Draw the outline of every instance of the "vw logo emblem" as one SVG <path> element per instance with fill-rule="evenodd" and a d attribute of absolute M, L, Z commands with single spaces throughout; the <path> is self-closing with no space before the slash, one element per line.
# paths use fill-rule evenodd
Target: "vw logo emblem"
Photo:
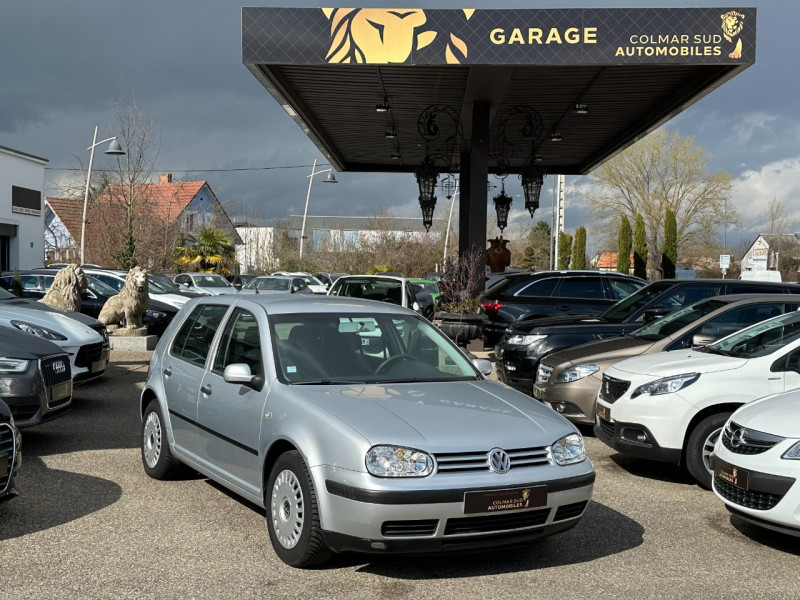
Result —
<path fill-rule="evenodd" d="M 508 454 L 503 450 L 499 448 L 494 448 L 488 453 L 489 465 L 490 470 L 500 474 L 507 473 L 511 467 L 511 460 Z"/>

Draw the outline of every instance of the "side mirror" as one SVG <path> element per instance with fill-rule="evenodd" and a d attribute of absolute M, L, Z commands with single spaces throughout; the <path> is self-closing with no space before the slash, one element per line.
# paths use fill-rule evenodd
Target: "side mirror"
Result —
<path fill-rule="evenodd" d="M 235 283 L 234 282 L 233 287 L 238 290 L 237 291 L 242 289 L 242 284 L 240 283 Z"/>
<path fill-rule="evenodd" d="M 223 376 L 224 381 L 228 383 L 238 383 L 256 389 L 260 388 L 261 382 L 259 377 L 252 375 L 249 365 L 242 363 L 235 363 L 227 366 L 224 371 Z"/>
<path fill-rule="evenodd" d="M 483 358 L 476 358 L 472 360 L 472 361 L 476 368 L 485 376 L 490 376 L 492 372 L 493 368 L 491 361 L 487 359 Z"/>
<path fill-rule="evenodd" d="M 654 321 L 668 314 L 669 314 L 670 310 L 665 307 L 661 306 L 657 306 L 646 310 L 644 314 L 644 322 L 647 323 Z"/>
<path fill-rule="evenodd" d="M 290 290 L 290 293 L 296 293 L 300 290 L 299 286 L 292 286 Z"/>
<path fill-rule="evenodd" d="M 695 334 L 692 339 L 692 346 L 704 346 L 714 342 L 717 339 L 712 336 L 707 334 Z"/>
<path fill-rule="evenodd" d="M 418 302 L 416 300 L 412 305 L 412 309 L 417 312 L 421 311 L 420 310 L 420 306 Z"/>

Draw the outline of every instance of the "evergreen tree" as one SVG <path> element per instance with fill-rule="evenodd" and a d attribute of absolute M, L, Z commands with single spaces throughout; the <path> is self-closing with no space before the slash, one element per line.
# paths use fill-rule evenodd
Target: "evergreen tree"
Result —
<path fill-rule="evenodd" d="M 622 214 L 621 219 L 618 237 L 617 268 L 617 272 L 628 274 L 630 271 L 630 254 L 632 245 L 631 230 L 630 223 L 627 215 Z"/>
<path fill-rule="evenodd" d="M 559 255 L 557 268 L 560 270 L 564 270 L 569 268 L 573 238 L 570 234 L 559 232 L 558 239 L 558 245 Z"/>
<path fill-rule="evenodd" d="M 586 269 L 586 228 L 580 225 L 575 232 L 574 243 L 572 249 L 570 268 L 574 270 Z"/>
<path fill-rule="evenodd" d="M 675 277 L 676 272 L 677 252 L 677 226 L 675 213 L 671 210 L 667 208 L 666 212 L 664 228 L 664 239 L 662 257 L 662 277 L 666 279 Z"/>
<path fill-rule="evenodd" d="M 528 235 L 527 245 L 523 252 L 523 257 L 521 263 L 522 269 L 530 269 L 535 267 L 541 269 L 545 269 L 549 267 L 550 255 L 551 231 L 550 224 L 543 220 L 539 220 L 531 229 Z"/>
<path fill-rule="evenodd" d="M 633 243 L 634 263 L 634 275 L 643 279 L 647 279 L 647 263 L 648 251 L 644 218 L 640 213 L 636 213 L 634 228 L 634 239 Z"/>

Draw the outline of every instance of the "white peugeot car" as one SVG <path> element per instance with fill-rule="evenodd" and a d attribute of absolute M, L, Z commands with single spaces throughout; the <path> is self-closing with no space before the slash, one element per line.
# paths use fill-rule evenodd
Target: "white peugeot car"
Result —
<path fill-rule="evenodd" d="M 795 484 L 800 477 L 800 391 L 794 391 L 760 399 L 737 410 L 728 421 L 715 446 L 713 490 L 732 514 L 758 526 L 800 537 L 800 484 Z"/>
<path fill-rule="evenodd" d="M 89 326 L 60 312 L 54 312 L 16 306 L 1 306 L 0 311 L 0 327 L 12 328 L 53 342 L 69 354 L 74 384 L 99 377 L 104 373 L 108 363 L 110 353 L 107 339 Z"/>
<path fill-rule="evenodd" d="M 617 363 L 605 372 L 596 403 L 595 434 L 605 443 L 621 453 L 684 465 L 700 485 L 710 489 L 712 476 L 711 458 L 717 437 L 731 414 L 742 405 L 764 396 L 800 388 L 800 312 L 792 312 L 753 325 L 707 346 L 631 358 Z"/>

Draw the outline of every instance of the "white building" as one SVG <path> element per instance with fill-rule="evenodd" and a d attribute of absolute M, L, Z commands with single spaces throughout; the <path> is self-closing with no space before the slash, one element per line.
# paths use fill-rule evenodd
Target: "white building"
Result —
<path fill-rule="evenodd" d="M 44 189 L 44 170 L 49 160 L 20 151 L 0 146 L 0 270 L 26 269 L 43 266 L 44 252 L 42 190 Z"/>
<path fill-rule="evenodd" d="M 777 234 L 773 235 L 763 234 L 759 235 L 742 258 L 741 269 L 742 273 L 750 271 L 779 270 L 780 255 L 795 257 L 797 252 L 798 244 L 798 235 L 793 234 Z"/>

